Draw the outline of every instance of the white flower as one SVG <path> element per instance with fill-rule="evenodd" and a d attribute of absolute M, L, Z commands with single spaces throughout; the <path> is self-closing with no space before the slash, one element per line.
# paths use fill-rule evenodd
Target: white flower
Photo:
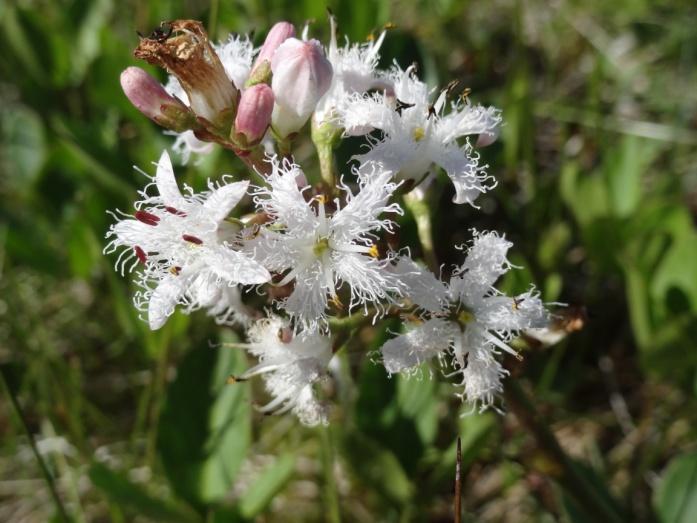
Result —
<path fill-rule="evenodd" d="M 443 91 L 434 103 L 430 102 L 430 92 L 427 86 L 416 78 L 413 66 L 404 71 L 395 68 L 391 76 L 391 82 L 394 88 L 394 97 L 387 93 L 377 93 L 367 96 L 353 95 L 338 108 L 340 122 L 347 135 L 364 134 L 374 129 L 380 130 L 385 135 L 383 140 L 370 139 L 372 147 L 370 151 L 358 157 L 361 163 L 380 163 L 388 170 L 394 171 L 400 179 L 411 179 L 418 183 L 427 175 L 432 165 L 436 164 L 444 169 L 454 185 L 456 193 L 453 199 L 455 203 L 473 203 L 478 195 L 492 188 L 495 184 L 493 178 L 485 173 L 486 167 L 479 165 L 479 157 L 468 141 L 461 145 L 457 140 L 470 135 L 495 136 L 501 121 L 498 109 L 473 106 L 469 102 L 452 104 L 449 114 L 444 114 L 447 92 Z"/>
<path fill-rule="evenodd" d="M 379 59 L 379 50 L 384 40 L 386 32 L 382 32 L 376 40 L 361 44 L 349 44 L 348 39 L 344 47 L 338 47 L 336 33 L 336 20 L 332 15 L 330 19 L 331 29 L 331 36 L 330 43 L 327 49 L 327 57 L 333 68 L 334 74 L 329 89 L 319 102 L 315 110 L 313 118 L 317 125 L 334 119 L 334 109 L 350 96 L 356 93 L 365 93 L 372 89 L 389 89 L 392 83 L 383 75 L 376 71 Z"/>
<path fill-rule="evenodd" d="M 391 172 L 377 172 L 367 181 L 361 184 L 359 193 L 353 194 L 347 186 L 341 187 L 346 197 L 343 207 L 338 198 L 328 203 L 322 196 L 307 202 L 303 193 L 310 187 L 299 189 L 297 181 L 304 177 L 298 166 L 286 161 L 280 163 L 274 159 L 272 163 L 273 171 L 267 178 L 269 188 L 260 188 L 255 199 L 260 211 L 266 213 L 272 220 L 269 226 L 262 229 L 253 244 L 256 256 L 271 272 L 286 273 L 279 285 L 294 282 L 294 291 L 282 304 L 288 314 L 309 331 L 325 322 L 328 299 L 338 302 L 337 290 L 344 282 L 349 287 L 351 295 L 350 308 L 362 304 L 366 312 L 369 302 L 381 307 L 380 302 L 392 301 L 402 286 L 397 276 L 390 268 L 390 257 L 380 261 L 375 241 L 380 231 L 393 231 L 394 223 L 389 219 L 380 217 L 384 213 L 402 213 L 397 203 L 387 204 L 397 185 L 390 181 Z M 328 215 L 327 207 L 337 209 Z"/>
<path fill-rule="evenodd" d="M 249 343 L 240 345 L 259 359 L 259 363 L 235 379 L 241 381 L 257 375 L 263 375 L 267 390 L 275 399 L 259 409 L 261 412 L 279 414 L 292 410 L 303 424 L 311 426 L 327 423 L 326 412 L 315 396 L 312 386 L 326 375 L 328 365 L 332 357 L 331 338 L 315 333 L 292 333 L 288 321 L 275 316 L 256 322 L 248 331 Z"/>
<path fill-rule="evenodd" d="M 132 217 L 121 219 L 110 228 L 106 238 L 112 238 L 104 252 L 121 251 L 116 264 L 123 273 L 129 261 L 133 261 L 130 271 L 140 262 L 145 265 L 138 282 L 142 289 L 135 296 L 136 305 L 147 314 L 149 325 L 154 330 L 162 326 L 179 303 L 188 311 L 203 307 L 213 311 L 225 322 L 233 317 L 236 310 L 235 295 L 223 291 L 224 288 L 242 284 L 259 284 L 270 280 L 270 274 L 258 263 L 246 255 L 233 249 L 237 239 L 237 230 L 224 220 L 246 193 L 248 181 L 216 186 L 209 182 L 209 191 L 197 194 L 187 187 L 188 195 L 182 195 L 177 185 L 169 156 L 165 150 L 158 163 L 154 181 L 160 195 L 148 196 L 146 191 L 142 191 L 143 200 L 135 204 L 136 211 Z"/>
<path fill-rule="evenodd" d="M 213 46 L 229 79 L 233 82 L 237 89 L 241 90 L 249 76 L 255 52 L 253 45 L 247 36 L 232 35 L 225 41 Z M 168 131 L 164 133 L 176 136 L 172 149 L 180 155 L 183 164 L 188 163 L 192 153 L 196 155 L 206 155 L 213 151 L 214 143 L 201 141 L 195 136 L 194 132 L 189 130 L 182 133 Z M 165 89 L 170 95 L 175 96 L 189 106 L 189 99 L 178 79 L 173 75 L 169 75 Z"/>
<path fill-rule="evenodd" d="M 382 346 L 383 362 L 388 372 L 409 372 L 422 363 L 435 357 L 442 359 L 446 354 L 452 354 L 455 373 L 461 375 L 462 397 L 471 403 L 485 408 L 491 406 L 496 396 L 502 392 L 501 378 L 507 373 L 495 357 L 499 350 L 517 354 L 508 344 L 523 329 L 546 327 L 549 321 L 548 314 L 534 289 L 513 298 L 503 295 L 493 287 L 496 280 L 511 268 L 505 254 L 512 245 L 497 233 L 477 233 L 463 265 L 456 269 L 448 286 L 409 260 L 399 260 L 395 268 L 408 282 L 407 296 L 431 318 L 422 323 L 410 326 L 407 332 L 388 341 Z"/>
<path fill-rule="evenodd" d="M 238 90 L 242 90 L 250 73 L 254 56 L 256 52 L 248 36 L 230 35 L 227 40 L 213 46 L 222 63 L 227 75 L 237 88 Z"/>

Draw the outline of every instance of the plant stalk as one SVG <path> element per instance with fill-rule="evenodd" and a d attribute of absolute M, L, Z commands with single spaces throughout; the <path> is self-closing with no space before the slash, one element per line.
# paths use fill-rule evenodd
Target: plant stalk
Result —
<path fill-rule="evenodd" d="M 39 451 L 35 440 L 21 406 L 15 393 L 10 386 L 6 371 L 4 367 L 0 366 L 0 373 L 5 390 L 9 398 L 14 411 L 22 426 L 28 439 L 31 449 L 40 467 L 43 476 L 46 482 L 59 515 L 60 519 L 66 523 L 71 521 L 63 504 L 58 493 L 55 481 L 45 461 Z"/>
<path fill-rule="evenodd" d="M 521 424 L 527 428 L 536 440 L 539 450 L 543 452 L 545 456 L 560 472 L 559 476 L 555 478 L 561 485 L 574 499 L 580 508 L 588 513 L 596 521 L 601 521 L 611 523 L 621 523 L 623 520 L 620 514 L 600 496 L 593 486 L 579 471 L 575 464 L 564 451 L 546 423 L 535 409 L 526 393 L 514 379 L 506 379 L 504 385 L 504 395 L 507 405 L 516 416 Z"/>

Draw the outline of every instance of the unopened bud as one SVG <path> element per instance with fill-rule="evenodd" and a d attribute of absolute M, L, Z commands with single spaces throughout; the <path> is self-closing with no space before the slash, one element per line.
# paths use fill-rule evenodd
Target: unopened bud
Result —
<path fill-rule="evenodd" d="M 196 122 L 194 116 L 182 102 L 167 93 L 162 85 L 145 71 L 137 67 L 127 67 L 121 74 L 120 81 L 123 91 L 131 103 L 146 116 L 165 128 L 178 132 L 182 132 L 193 127 Z"/>
<path fill-rule="evenodd" d="M 267 81 L 270 74 L 270 70 L 266 69 L 269 65 L 275 52 L 284 41 L 295 36 L 295 28 L 290 22 L 278 22 L 270 29 L 264 42 L 256 59 L 250 75 L 250 79 L 256 79 L 255 83 L 259 83 L 259 81 Z M 266 80 L 259 77 L 266 76 Z M 264 75 L 259 73 L 265 73 Z"/>
<path fill-rule="evenodd" d="M 241 146 L 249 146 L 258 144 L 263 137 L 271 121 L 271 117 L 274 105 L 274 97 L 272 89 L 267 84 L 257 84 L 243 91 L 240 101 L 234 127 L 236 141 L 243 142 Z"/>
<path fill-rule="evenodd" d="M 499 128 L 497 127 L 492 131 L 487 131 L 480 134 L 477 139 L 475 146 L 478 147 L 485 147 L 494 143 L 498 139 L 499 133 Z"/>
<path fill-rule="evenodd" d="M 164 37 L 161 30 L 150 37 L 142 38 L 134 53 L 136 57 L 164 68 L 178 79 L 188 96 L 191 108 L 197 115 L 220 127 L 230 124 L 235 111 L 238 93 L 232 82 L 228 77 L 218 56 L 213 48 L 201 23 L 193 20 L 176 20 L 169 24 L 170 31 Z"/>
<path fill-rule="evenodd" d="M 272 118 L 272 124 L 277 134 L 282 137 L 286 137 L 302 127 L 316 108 L 317 103 L 330 87 L 333 73 L 332 65 L 325 56 L 321 46 L 316 40 L 303 41 L 293 38 L 289 38 L 277 49 L 272 58 L 271 65 L 273 74 L 272 81 L 272 86 L 276 101 Z"/>

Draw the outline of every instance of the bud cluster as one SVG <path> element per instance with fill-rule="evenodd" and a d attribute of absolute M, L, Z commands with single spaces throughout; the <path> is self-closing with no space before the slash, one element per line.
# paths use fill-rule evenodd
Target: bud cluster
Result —
<path fill-rule="evenodd" d="M 510 342 L 523 331 L 548 328 L 549 316 L 535 289 L 510 298 L 494 288 L 498 279 L 512 267 L 506 256 L 512 244 L 495 232 L 474 232 L 460 266 L 438 269 L 425 196 L 438 168 L 442 168 L 452 182 L 455 204 L 470 203 L 497 184 L 475 150 L 496 140 L 502 119 L 497 108 L 472 105 L 467 95 L 456 97 L 452 84 L 438 92 L 419 80 L 414 67 L 379 70 L 379 52 L 386 32 L 367 43 L 338 45 L 333 16 L 329 46 L 307 37 L 307 28 L 299 39 L 292 24 L 281 21 L 270 30 L 261 48 L 256 51 L 248 38 L 235 37 L 212 45 L 199 21 L 173 20 L 140 41 L 134 56 L 165 69 L 171 76 L 165 87 L 140 68 L 128 67 L 120 77 L 125 95 L 143 114 L 177 136 L 173 149 L 186 161 L 190 154 L 206 154 L 215 143 L 233 151 L 250 167 L 235 182 L 226 176 L 201 193 L 179 189 L 168 151 L 162 152 L 155 173 L 132 214 L 116 213 L 105 252 L 118 252 L 117 270 L 134 272 L 139 289 L 133 300 L 152 330 L 161 328 L 177 308 L 186 313 L 203 308 L 220 323 L 246 328 L 248 341 L 238 345 L 260 360 L 258 364 L 228 381 L 234 384 L 262 374 L 272 400 L 260 410 L 269 413 L 294 412 L 305 425 L 328 422 L 327 406 L 318 398 L 319 385 L 331 375 L 332 362 L 365 321 L 374 323 L 385 317 L 404 319 L 404 332 L 387 341 L 380 350 L 386 372 L 411 374 L 434 360 L 452 368 L 451 376 L 460 376 L 458 396 L 483 409 L 495 404 L 506 372 L 498 357 L 503 352 L 517 354 Z M 338 171 L 333 149 L 346 136 L 366 136 L 367 151 L 354 159 L 350 168 L 356 182 L 348 185 Z M 410 246 L 398 244 L 396 219 L 407 205 L 413 211 L 426 264 L 412 257 Z M 296 163 L 293 147 L 307 126 L 319 160 L 317 173 Z"/>

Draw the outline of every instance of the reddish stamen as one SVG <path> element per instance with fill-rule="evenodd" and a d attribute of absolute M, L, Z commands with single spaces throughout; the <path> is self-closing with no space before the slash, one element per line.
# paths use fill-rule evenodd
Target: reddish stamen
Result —
<path fill-rule="evenodd" d="M 178 276 L 180 273 L 182 269 L 180 266 L 174 266 L 169 269 L 172 274 L 176 276 Z"/>
<path fill-rule="evenodd" d="M 170 213 L 178 216 L 185 217 L 186 215 L 187 214 L 175 208 L 170 206 L 165 206 L 165 210 Z"/>
<path fill-rule="evenodd" d="M 201 245 L 204 241 L 194 236 L 186 234 L 183 234 L 182 237 L 185 241 L 198 245 Z"/>
<path fill-rule="evenodd" d="M 153 226 L 157 225 L 161 218 L 153 214 L 146 211 L 139 211 L 141 210 L 135 212 L 135 218 L 145 224 Z"/>
<path fill-rule="evenodd" d="M 138 246 L 135 246 L 134 249 L 135 254 L 140 262 L 143 264 L 146 264 L 147 258 L 147 257 L 143 249 Z"/>

